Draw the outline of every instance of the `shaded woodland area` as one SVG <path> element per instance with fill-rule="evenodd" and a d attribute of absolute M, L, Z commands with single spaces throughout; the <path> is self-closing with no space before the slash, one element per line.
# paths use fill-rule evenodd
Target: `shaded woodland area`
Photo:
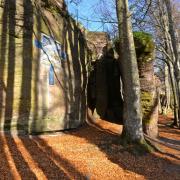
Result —
<path fill-rule="evenodd" d="M 180 19 L 179 15 L 180 5 L 177 0 L 144 0 L 140 1 L 116 0 L 98 0 L 98 6 L 94 9 L 103 17 L 99 20 L 90 20 L 109 24 L 109 30 L 96 32 L 88 30 L 80 21 L 81 17 L 75 17 L 68 11 L 68 7 L 73 3 L 77 6 L 84 1 L 78 0 L 67 1 L 61 0 L 0 0 L 0 166 L 0 179 L 179 179 L 180 147 L 180 41 Z"/>

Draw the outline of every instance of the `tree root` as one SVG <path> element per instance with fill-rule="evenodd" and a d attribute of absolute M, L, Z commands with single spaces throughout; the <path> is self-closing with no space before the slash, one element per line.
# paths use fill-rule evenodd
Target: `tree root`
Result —
<path fill-rule="evenodd" d="M 176 150 L 180 151 L 180 146 L 178 145 L 173 144 L 162 141 L 151 137 L 144 133 L 144 139 L 142 142 L 132 143 L 132 144 L 124 137 L 120 144 L 123 144 L 123 146 L 127 147 L 128 150 L 129 146 L 131 150 L 129 150 L 138 154 L 142 152 L 153 152 L 155 150 L 161 153 L 165 153 L 165 151 L 161 149 L 158 145 L 162 145 Z M 96 124 L 95 125 L 96 120 L 93 116 L 91 111 L 92 110 L 88 109 L 88 119 L 89 121 L 87 123 L 92 126 L 101 130 L 99 126 L 98 128 Z M 133 149 L 134 147 L 134 151 Z"/>

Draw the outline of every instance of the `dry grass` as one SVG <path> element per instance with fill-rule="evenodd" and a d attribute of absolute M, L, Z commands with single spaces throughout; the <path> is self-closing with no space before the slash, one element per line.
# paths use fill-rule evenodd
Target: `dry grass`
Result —
<path fill-rule="evenodd" d="M 78 129 L 52 135 L 33 136 L 33 137 L 24 136 L 0 135 L 0 179 L 70 179 L 111 179 L 109 180 L 134 179 L 170 179 L 168 180 L 180 179 L 180 174 L 179 176 L 180 169 L 179 165 L 180 161 L 180 157 L 177 151 L 165 147 L 161 147 L 167 152 L 163 154 L 155 152 L 156 153 L 139 156 L 135 156 L 130 153 L 122 146 L 112 143 L 119 138 L 119 132 L 121 132 L 122 127 L 117 125 L 104 122 L 106 121 L 98 120 L 95 128 L 94 127 L 87 125 Z M 176 129 L 171 129 L 163 124 L 168 122 L 162 116 L 160 119 L 160 137 L 164 138 L 167 142 L 169 138 L 173 143 L 179 143 L 180 137 L 179 135 L 180 131 Z"/>

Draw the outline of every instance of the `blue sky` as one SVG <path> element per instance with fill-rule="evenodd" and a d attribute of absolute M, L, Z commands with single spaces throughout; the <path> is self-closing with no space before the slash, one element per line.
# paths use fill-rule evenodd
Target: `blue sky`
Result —
<path fill-rule="evenodd" d="M 102 23 L 95 22 L 91 22 L 83 19 L 95 20 L 95 21 L 100 19 L 100 18 L 98 14 L 99 13 L 95 13 L 95 8 L 97 7 L 98 1 L 99 0 L 84 0 L 77 6 L 72 3 L 67 3 L 68 8 L 69 12 L 75 16 L 77 16 L 77 10 L 78 12 L 78 17 L 79 17 L 78 21 L 79 21 L 87 28 L 92 31 L 103 31 L 103 27 L 105 30 L 106 26 L 105 24 L 104 26 L 104 28 Z M 65 0 L 68 2 L 70 2 L 70 0 Z"/>

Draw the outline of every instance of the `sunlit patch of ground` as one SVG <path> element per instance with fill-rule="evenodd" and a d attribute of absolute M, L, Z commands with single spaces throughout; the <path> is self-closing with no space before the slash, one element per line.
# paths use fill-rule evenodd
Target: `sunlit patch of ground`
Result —
<path fill-rule="evenodd" d="M 100 120 L 98 120 L 93 126 L 86 125 L 78 129 L 67 131 L 53 135 L 31 136 L 33 137 L 24 136 L 0 135 L 0 179 L 56 179 L 113 179 L 126 179 L 164 179 L 170 179 L 168 180 L 180 179 L 180 169 L 179 165 L 180 161 L 178 154 L 180 153 L 176 150 L 162 146 L 166 153 L 156 153 L 139 156 L 135 156 L 125 150 L 125 148 L 119 145 L 112 143 L 119 138 L 119 134 L 122 130 L 122 126 L 110 123 Z M 160 117 L 160 137 L 170 139 L 175 143 L 179 143 L 180 138 L 179 135 L 180 131 L 177 129 L 172 129 L 164 125 L 166 121 L 164 117 Z"/>

